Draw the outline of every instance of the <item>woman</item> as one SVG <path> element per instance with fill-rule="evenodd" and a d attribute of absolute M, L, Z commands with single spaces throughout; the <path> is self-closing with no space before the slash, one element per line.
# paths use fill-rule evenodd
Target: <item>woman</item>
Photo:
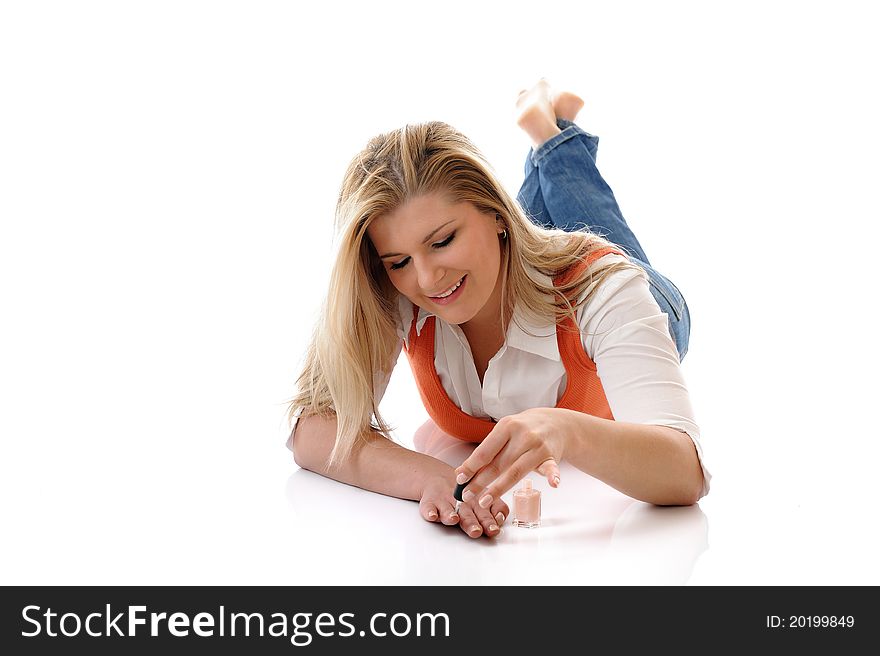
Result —
<path fill-rule="evenodd" d="M 294 423 L 288 444 L 301 467 L 382 494 L 417 500 L 423 519 L 461 527 L 470 537 L 495 536 L 510 510 L 500 497 L 531 470 L 546 476 L 553 487 L 560 485 L 558 463 L 564 460 L 628 495 L 654 504 L 690 505 L 708 492 L 709 475 L 703 466 L 698 430 L 679 365 L 687 347 L 690 320 L 685 302 L 674 285 L 653 270 L 595 166 L 596 140 L 572 123 L 583 102 L 571 93 L 556 94 L 544 80 L 518 98 L 519 123 L 533 142 L 518 203 L 507 194 L 480 153 L 463 135 L 441 122 L 412 125 L 374 138 L 348 167 L 337 205 L 338 251 L 325 304 L 289 411 Z M 480 444 L 458 469 L 394 443 L 377 409 L 401 349 L 406 350 L 426 410 L 439 427 L 450 435 Z M 457 513 L 453 493 L 456 482 L 469 481 Z"/>

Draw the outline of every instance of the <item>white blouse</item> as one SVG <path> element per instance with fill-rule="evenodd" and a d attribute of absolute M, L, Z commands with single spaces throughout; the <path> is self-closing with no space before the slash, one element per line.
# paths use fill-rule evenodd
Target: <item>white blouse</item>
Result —
<path fill-rule="evenodd" d="M 588 303 L 581 306 L 576 313 L 585 351 L 595 364 L 610 408 L 616 421 L 667 426 L 686 433 L 694 443 L 704 475 L 702 496 L 708 493 L 711 476 L 705 464 L 697 425 L 675 345 L 668 328 L 668 319 L 651 294 L 648 283 L 637 271 L 625 270 L 610 274 Z M 565 392 L 567 376 L 557 345 L 555 327 L 551 324 L 535 325 L 514 308 L 516 320 L 510 322 L 504 344 L 489 362 L 481 385 L 467 339 L 459 326 L 435 318 L 435 369 L 448 396 L 462 411 L 475 417 L 496 420 L 535 407 L 554 407 Z M 413 305 L 401 294 L 398 304 L 398 335 L 407 342 L 413 315 Z M 376 382 L 378 406 L 390 379 L 390 375 Z M 416 326 L 419 335 L 425 320 L 434 314 L 420 307 Z M 533 270 L 529 274 L 535 279 L 550 285 L 551 278 Z M 291 451 L 295 424 L 286 445 Z M 618 255 L 609 255 L 605 258 L 625 259 Z M 396 363 L 403 342 L 394 357 Z"/>

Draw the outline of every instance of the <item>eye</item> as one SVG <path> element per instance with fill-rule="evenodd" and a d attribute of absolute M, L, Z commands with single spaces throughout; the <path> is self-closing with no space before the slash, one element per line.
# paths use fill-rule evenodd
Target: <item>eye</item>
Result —
<path fill-rule="evenodd" d="M 403 268 L 409 260 L 410 258 L 409 259 L 408 257 L 398 263 L 393 263 L 390 267 L 391 270 L 395 270 Z"/>
<path fill-rule="evenodd" d="M 454 231 L 450 236 L 443 241 L 438 243 L 434 244 L 434 248 L 442 248 L 448 246 L 452 242 L 455 237 L 456 233 Z"/>
<path fill-rule="evenodd" d="M 454 239 L 457 233 L 453 232 L 446 239 L 441 242 L 438 242 L 432 245 L 433 248 L 438 249 L 448 246 Z M 390 267 L 391 270 L 398 270 L 406 266 L 406 265 L 411 258 L 407 257 L 400 261 L 401 262 L 393 263 Z"/>

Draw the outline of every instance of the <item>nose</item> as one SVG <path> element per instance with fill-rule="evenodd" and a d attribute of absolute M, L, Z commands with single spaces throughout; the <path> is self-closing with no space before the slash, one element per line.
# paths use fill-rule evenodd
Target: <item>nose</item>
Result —
<path fill-rule="evenodd" d="M 442 282 L 446 271 L 441 267 L 431 263 L 429 260 L 423 259 L 420 263 L 416 264 L 414 259 L 413 263 L 416 268 L 418 284 L 423 293 L 427 294 L 428 292 L 437 291 L 438 287 Z"/>

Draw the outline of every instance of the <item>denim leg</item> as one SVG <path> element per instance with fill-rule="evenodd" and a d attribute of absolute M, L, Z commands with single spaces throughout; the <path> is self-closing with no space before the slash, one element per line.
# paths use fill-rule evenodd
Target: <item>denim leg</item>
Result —
<path fill-rule="evenodd" d="M 524 180 L 518 193 L 517 200 L 531 220 L 536 224 L 549 228 L 561 228 L 569 231 L 582 229 L 584 225 L 580 224 L 575 225 L 569 224 L 558 225 L 550 215 L 544 201 L 538 168 L 531 157 L 534 151 L 530 151 L 525 162 Z M 595 163 L 598 141 L 597 137 L 584 139 L 583 143 Z M 567 127 L 574 124 L 564 119 L 557 119 L 557 126 L 563 130 Z"/>
<path fill-rule="evenodd" d="M 545 205 L 537 169 L 532 163 L 530 158 L 527 158 L 525 168 L 525 177 L 517 196 L 517 201 L 531 221 L 537 225 L 547 228 L 557 228 Z"/>
<path fill-rule="evenodd" d="M 623 217 L 612 191 L 600 174 L 596 166 L 598 138 L 587 133 L 570 121 L 558 118 L 557 125 L 563 131 L 529 153 L 525 166 L 525 177 L 517 199 L 532 221 L 539 225 L 571 231 L 587 229 L 622 247 L 632 261 L 644 268 L 649 278 L 651 292 L 663 312 L 668 316 L 670 332 L 682 361 L 687 351 L 690 331 L 690 314 L 685 300 L 676 286 L 651 266 L 643 248 Z"/>
<path fill-rule="evenodd" d="M 568 231 L 587 229 L 615 243 L 627 253 L 649 263 L 646 253 L 624 219 L 613 193 L 598 171 L 596 164 L 598 137 L 589 134 L 570 121 L 558 118 L 557 123 L 562 132 L 530 152 L 526 162 L 524 182 L 517 198 L 535 223 Z"/>

